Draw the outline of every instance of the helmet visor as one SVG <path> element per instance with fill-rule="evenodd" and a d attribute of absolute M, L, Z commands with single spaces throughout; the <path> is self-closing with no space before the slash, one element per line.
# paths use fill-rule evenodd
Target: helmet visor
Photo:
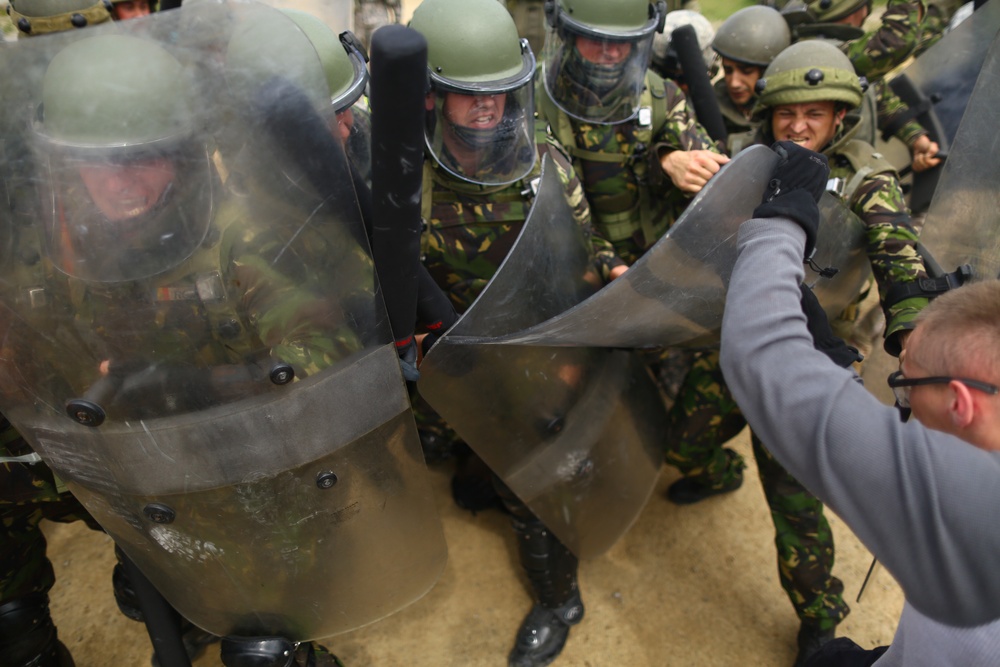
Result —
<path fill-rule="evenodd" d="M 193 141 L 141 151 L 58 149 L 41 152 L 45 251 L 59 271 L 86 281 L 118 282 L 142 279 L 168 271 L 189 258 L 206 237 L 212 215 L 213 172 L 206 149 Z"/>
<path fill-rule="evenodd" d="M 534 60 L 532 55 L 531 66 L 524 76 L 515 77 L 503 85 L 499 82 L 461 84 L 432 77 L 425 131 L 426 144 L 433 158 L 449 173 L 463 180 L 483 185 L 501 185 L 516 182 L 530 173 L 536 160 L 534 133 L 532 72 Z"/>
<path fill-rule="evenodd" d="M 558 107 L 572 117 L 585 122 L 611 124 L 629 120 L 637 114 L 644 85 L 646 71 L 651 61 L 653 38 L 657 24 L 656 20 L 651 20 L 643 29 L 627 34 L 611 35 L 591 30 L 582 30 L 567 21 L 547 30 L 543 61 L 543 79 L 547 92 Z"/>

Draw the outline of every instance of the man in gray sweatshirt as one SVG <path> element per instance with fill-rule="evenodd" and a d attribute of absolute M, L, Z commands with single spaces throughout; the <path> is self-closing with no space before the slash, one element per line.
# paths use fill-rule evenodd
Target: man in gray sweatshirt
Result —
<path fill-rule="evenodd" d="M 938 298 L 921 313 L 900 357 L 900 371 L 889 378 L 900 404 L 911 409 L 917 423 L 902 423 L 896 410 L 882 405 L 862 387 L 852 369 L 840 367 L 819 349 L 830 349 L 815 320 L 808 322 L 802 306 L 809 301 L 800 290 L 820 217 L 815 206 L 827 177 L 823 158 L 786 141 L 775 150 L 783 155 L 763 203 L 739 230 L 737 261 L 733 269 L 723 323 L 721 349 L 723 374 L 748 421 L 787 470 L 841 517 L 894 576 L 906 594 L 906 602 L 892 647 L 865 651 L 841 639 L 809 660 L 808 665 L 1000 665 L 1000 529 L 995 519 L 1000 503 L 1000 280 L 965 285 Z"/>

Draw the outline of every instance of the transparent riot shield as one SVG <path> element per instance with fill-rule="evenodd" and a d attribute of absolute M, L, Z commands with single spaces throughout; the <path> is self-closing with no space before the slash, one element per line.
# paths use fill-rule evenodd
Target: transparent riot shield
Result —
<path fill-rule="evenodd" d="M 319 18 L 338 34 L 346 30 L 356 31 L 354 18 L 355 12 L 355 0 L 259 0 L 265 4 L 280 9 L 291 9 L 301 11 Z"/>
<path fill-rule="evenodd" d="M 984 63 L 944 168 L 922 232 L 922 242 L 943 270 L 950 271 L 962 264 L 971 264 L 978 279 L 991 279 L 1000 275 L 1000 193 L 1000 165 L 997 160 L 997 134 L 994 120 L 1000 104 L 1000 38 L 995 38 Z M 994 9 L 1000 8 L 1000 3 L 987 3 L 959 28 L 978 21 L 979 13 L 995 4 Z"/>
<path fill-rule="evenodd" d="M 446 549 L 433 501 L 344 153 L 293 78 L 259 77 L 259 90 L 244 87 L 253 77 L 233 76 L 231 42 L 243 28 L 261 19 L 294 42 L 295 26 L 278 11 L 255 5 L 210 3 L 116 24 L 20 42 L 0 52 L 5 91 L 1 114 L 17 136 L 5 136 L 4 184 L 30 191 L 34 211 L 0 233 L 14 245 L 0 271 L 0 409 L 178 611 L 199 626 L 217 635 L 278 636 L 301 641 L 337 634 L 377 620 L 422 597 L 445 567 Z M 324 182 L 312 182 L 322 161 Z"/>
<path fill-rule="evenodd" d="M 606 551 L 628 529 L 644 505 L 658 477 L 666 418 L 664 406 L 648 373 L 634 353 L 591 347 L 559 347 L 495 344 L 498 337 L 530 327 L 573 306 L 597 289 L 599 282 L 585 242 L 565 200 L 564 189 L 554 168 L 546 159 L 537 196 L 520 237 L 480 297 L 424 359 L 418 387 L 424 397 L 568 548 L 581 557 L 594 557 Z"/>
<path fill-rule="evenodd" d="M 729 275 L 736 258 L 736 235 L 740 224 L 749 218 L 760 202 L 778 157 L 765 146 L 752 146 L 739 154 L 708 182 L 665 236 L 619 278 L 582 303 L 540 324 L 504 335 L 496 334 L 504 343 L 555 346 L 588 346 L 625 348 L 717 345 Z M 830 313 L 838 313 L 855 298 L 866 276 L 867 260 L 863 253 L 863 229 L 855 216 L 833 195 L 826 194 L 820 204 L 823 218 L 817 243 L 817 262 L 840 269 L 834 280 L 820 279 L 813 273 L 809 281 Z"/>
<path fill-rule="evenodd" d="M 988 51 L 1000 27 L 1000 3 L 987 2 L 977 9 L 971 19 L 958 25 L 890 82 L 892 89 L 914 111 L 920 112 L 917 118 L 929 132 L 930 138 L 938 143 L 942 152 L 950 156 L 954 154 L 954 141 Z M 914 174 L 910 206 L 913 211 L 925 211 L 929 204 L 943 172 L 940 166 L 926 171 Z"/>

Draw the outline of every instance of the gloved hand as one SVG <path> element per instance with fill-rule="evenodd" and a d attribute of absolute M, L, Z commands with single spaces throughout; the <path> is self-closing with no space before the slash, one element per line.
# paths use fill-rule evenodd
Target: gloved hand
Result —
<path fill-rule="evenodd" d="M 783 141 L 774 143 L 772 148 L 780 157 L 761 203 L 753 212 L 754 218 L 784 217 L 796 221 L 806 233 L 805 257 L 809 258 L 814 250 L 819 226 L 819 212 L 817 204 L 825 189 L 829 174 L 829 168 L 826 156 L 809 150 L 791 142 Z"/>
<path fill-rule="evenodd" d="M 809 331 L 812 336 L 815 349 L 824 353 L 837 365 L 845 368 L 863 360 L 857 349 L 848 345 L 839 337 L 834 334 L 824 310 L 813 292 L 808 286 L 800 284 L 801 294 L 800 303 L 803 311 L 807 318 L 807 323 Z"/>

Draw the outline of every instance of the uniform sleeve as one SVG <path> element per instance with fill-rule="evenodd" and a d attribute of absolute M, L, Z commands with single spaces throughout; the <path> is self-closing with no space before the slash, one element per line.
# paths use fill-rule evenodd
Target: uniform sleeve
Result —
<path fill-rule="evenodd" d="M 883 82 L 879 82 L 877 98 L 877 124 L 880 129 L 890 128 L 897 124 L 897 119 L 909 111 L 909 107 L 893 92 L 891 88 Z M 909 120 L 893 131 L 892 135 L 904 142 L 907 146 L 912 147 L 913 143 L 921 136 L 927 134 L 926 130 L 917 120 Z"/>
<path fill-rule="evenodd" d="M 653 138 L 657 153 L 666 150 L 709 150 L 717 153 L 721 152 L 704 127 L 698 123 L 693 110 L 683 92 L 672 80 L 664 79 L 666 95 L 666 121 Z"/>
<path fill-rule="evenodd" d="M 995 529 L 996 508 L 1000 505 L 1000 453 L 984 451 L 948 435 L 927 429 L 917 423 L 902 424 L 895 409 L 881 404 L 859 384 L 851 371 L 840 368 L 813 347 L 799 302 L 805 234 L 794 222 L 780 219 L 746 221 L 739 230 L 737 257 L 727 295 L 721 335 L 721 365 L 728 385 L 755 433 L 789 472 L 836 512 L 899 582 L 909 603 L 933 620 L 952 625 L 973 626 L 1000 618 L 1000 578 L 996 566 L 996 554 L 1000 552 L 1000 532 Z"/>
<path fill-rule="evenodd" d="M 889 0 L 879 28 L 847 43 L 845 50 L 857 72 L 872 81 L 882 77 L 906 59 L 914 50 L 919 40 L 922 5 L 920 0 Z"/>
<path fill-rule="evenodd" d="M 627 265 L 617 254 L 609 241 L 595 231 L 592 221 L 590 209 L 580 180 L 567 154 L 555 138 L 550 133 L 547 137 L 548 150 L 557 168 L 561 180 L 565 186 L 566 197 L 576 220 L 590 244 L 596 264 L 604 281 L 609 282 L 612 268 Z"/>
<path fill-rule="evenodd" d="M 889 339 L 902 331 L 912 329 L 915 316 L 929 301 L 925 298 L 912 298 L 901 301 L 886 308 L 886 295 L 893 285 L 915 281 L 926 276 L 925 264 L 915 248 L 918 239 L 905 204 L 898 180 L 893 173 L 883 173 L 871 176 L 863 181 L 853 196 L 850 209 L 863 221 L 866 228 L 866 250 L 879 291 L 886 317 L 885 337 Z"/>

